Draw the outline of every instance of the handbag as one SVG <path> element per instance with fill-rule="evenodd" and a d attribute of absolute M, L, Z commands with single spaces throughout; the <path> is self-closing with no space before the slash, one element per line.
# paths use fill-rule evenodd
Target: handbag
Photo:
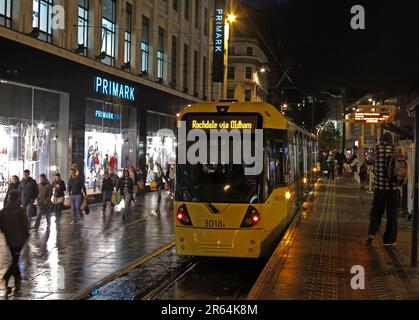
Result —
<path fill-rule="evenodd" d="M 80 207 L 81 212 L 82 211 L 85 211 L 88 207 L 88 201 L 87 197 L 84 197 L 84 198 Z"/>
<path fill-rule="evenodd" d="M 64 202 L 64 197 L 54 197 L 54 204 L 63 204 Z"/>
<path fill-rule="evenodd" d="M 71 208 L 71 200 L 69 196 L 65 196 L 67 197 L 64 197 L 64 201 L 63 202 L 65 211 L 66 210 L 67 210 Z"/>
<path fill-rule="evenodd" d="M 157 189 L 157 182 L 156 181 L 152 181 L 150 184 L 150 187 L 152 191 L 156 191 Z"/>

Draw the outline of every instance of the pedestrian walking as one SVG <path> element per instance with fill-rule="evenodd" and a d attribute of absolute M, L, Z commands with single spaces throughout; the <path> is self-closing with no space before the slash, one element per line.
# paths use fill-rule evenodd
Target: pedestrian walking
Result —
<path fill-rule="evenodd" d="M 390 179 L 388 176 L 388 171 L 389 159 L 397 154 L 396 149 L 393 143 L 393 136 L 389 133 L 385 133 L 381 142 L 374 149 L 373 157 L 374 169 L 374 184 L 375 188 L 374 193 L 374 198 L 370 217 L 370 221 L 368 233 L 368 237 L 366 241 L 366 245 L 371 245 L 380 227 L 384 211 L 387 211 L 387 224 L 383 239 L 383 245 L 390 246 L 396 245 L 398 228 L 397 213 L 397 208 L 399 200 L 398 184 Z"/>
<path fill-rule="evenodd" d="M 338 177 L 340 178 L 344 177 L 343 176 L 344 165 L 346 161 L 346 157 L 345 154 L 340 151 L 337 151 L 335 155 L 335 160 L 337 161 L 338 169 Z"/>
<path fill-rule="evenodd" d="M 73 166 L 70 171 L 70 177 L 68 183 L 68 191 L 70 196 L 73 219 L 72 224 L 77 224 L 79 218 L 82 219 L 82 214 L 80 208 L 82 203 L 83 197 L 87 195 L 85 185 L 81 175 L 77 175 L 77 169 Z"/>
<path fill-rule="evenodd" d="M 52 204 L 51 200 L 53 193 L 53 186 L 49 182 L 45 174 L 42 174 L 39 176 L 40 182 L 38 186 L 39 191 L 38 196 L 36 200 L 37 209 L 37 213 L 35 227 L 35 231 L 38 231 L 40 224 L 42 216 L 45 215 L 47 222 L 48 229 L 51 224 L 51 210 Z"/>
<path fill-rule="evenodd" d="M 103 180 L 102 181 L 102 195 L 103 199 L 102 204 L 102 208 L 105 213 L 106 210 L 108 201 L 111 202 L 111 206 L 113 211 L 114 205 L 111 200 L 112 200 L 112 194 L 114 190 L 114 185 L 108 171 L 105 171 Z"/>
<path fill-rule="evenodd" d="M 163 170 L 160 164 L 158 164 L 157 167 L 157 172 L 155 175 L 155 179 L 154 179 L 156 183 L 158 198 L 158 202 L 160 202 L 162 198 L 162 194 L 163 182 Z"/>
<path fill-rule="evenodd" d="M 23 175 L 23 179 L 20 181 L 18 190 L 20 194 L 21 198 L 21 204 L 25 210 L 27 216 L 29 228 L 31 228 L 32 214 L 35 210 L 34 206 L 34 202 L 37 197 L 39 192 L 37 183 L 30 175 L 30 170 L 25 170 Z"/>
<path fill-rule="evenodd" d="M 124 168 L 123 175 L 123 176 L 119 181 L 117 189 L 121 196 L 124 200 L 124 205 L 125 205 L 123 213 L 123 220 L 127 219 L 129 213 L 131 198 L 133 193 L 134 183 L 134 182 L 130 176 L 129 170 L 125 169 Z"/>
<path fill-rule="evenodd" d="M 61 219 L 62 211 L 64 207 L 64 202 L 66 187 L 65 183 L 62 179 L 60 174 L 58 172 L 55 176 L 54 185 L 54 203 L 55 207 L 56 225 L 59 226 L 61 222 Z"/>
<path fill-rule="evenodd" d="M 25 245 L 29 237 L 29 225 L 25 209 L 20 206 L 20 195 L 18 191 L 12 190 L 9 195 L 9 198 L 6 206 L 0 213 L 0 230 L 4 233 L 12 258 L 12 262 L 3 277 L 7 290 L 7 294 L 11 294 L 11 288 L 9 288 L 9 281 L 12 276 L 14 277 L 15 285 L 15 294 L 20 292 L 22 278 L 19 266 L 19 261 L 21 250 Z"/>
<path fill-rule="evenodd" d="M 332 151 L 330 151 L 327 157 L 328 176 L 329 181 L 330 180 L 334 180 L 335 176 L 335 158 Z"/>
<path fill-rule="evenodd" d="M 173 162 L 169 167 L 168 172 L 167 174 L 170 185 L 170 196 L 173 196 L 174 194 L 176 179 L 176 166 Z"/>
<path fill-rule="evenodd" d="M 4 207 L 6 207 L 10 193 L 10 192 L 14 190 L 18 191 L 19 185 L 20 182 L 18 177 L 15 175 L 13 176 L 12 176 L 5 198 L 4 203 Z"/>

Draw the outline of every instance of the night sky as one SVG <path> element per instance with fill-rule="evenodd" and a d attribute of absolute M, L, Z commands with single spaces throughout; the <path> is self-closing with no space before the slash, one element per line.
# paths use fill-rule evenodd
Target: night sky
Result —
<path fill-rule="evenodd" d="M 293 79 L 302 89 L 312 92 L 319 92 L 326 89 L 331 90 L 344 87 L 350 92 L 373 92 L 384 91 L 389 94 L 411 92 L 419 89 L 419 0 L 402 0 L 396 1 L 378 0 L 241 0 L 256 5 L 267 19 L 258 24 L 265 37 L 281 61 L 292 62 L 299 66 L 294 67 L 292 75 Z M 366 30 L 351 30 L 350 23 L 352 16 L 350 12 L 351 7 L 358 4 L 364 6 L 366 11 Z M 281 72 L 275 66 L 272 72 Z"/>

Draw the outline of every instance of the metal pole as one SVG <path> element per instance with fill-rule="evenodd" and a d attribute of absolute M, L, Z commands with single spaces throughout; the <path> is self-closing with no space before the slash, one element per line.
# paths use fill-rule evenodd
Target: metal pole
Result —
<path fill-rule="evenodd" d="M 411 267 L 417 267 L 417 260 L 418 238 L 418 218 L 419 196 L 419 104 L 415 108 L 415 149 L 414 160 L 415 164 L 414 169 L 414 198 L 413 211 L 412 234 L 411 259 Z"/>

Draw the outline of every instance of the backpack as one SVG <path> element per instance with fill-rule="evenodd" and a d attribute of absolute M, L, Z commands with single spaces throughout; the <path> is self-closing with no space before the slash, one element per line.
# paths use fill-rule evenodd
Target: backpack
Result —
<path fill-rule="evenodd" d="M 405 181 L 407 177 L 407 160 L 402 157 L 393 155 L 388 157 L 387 170 L 387 176 L 390 181 L 400 183 Z"/>

